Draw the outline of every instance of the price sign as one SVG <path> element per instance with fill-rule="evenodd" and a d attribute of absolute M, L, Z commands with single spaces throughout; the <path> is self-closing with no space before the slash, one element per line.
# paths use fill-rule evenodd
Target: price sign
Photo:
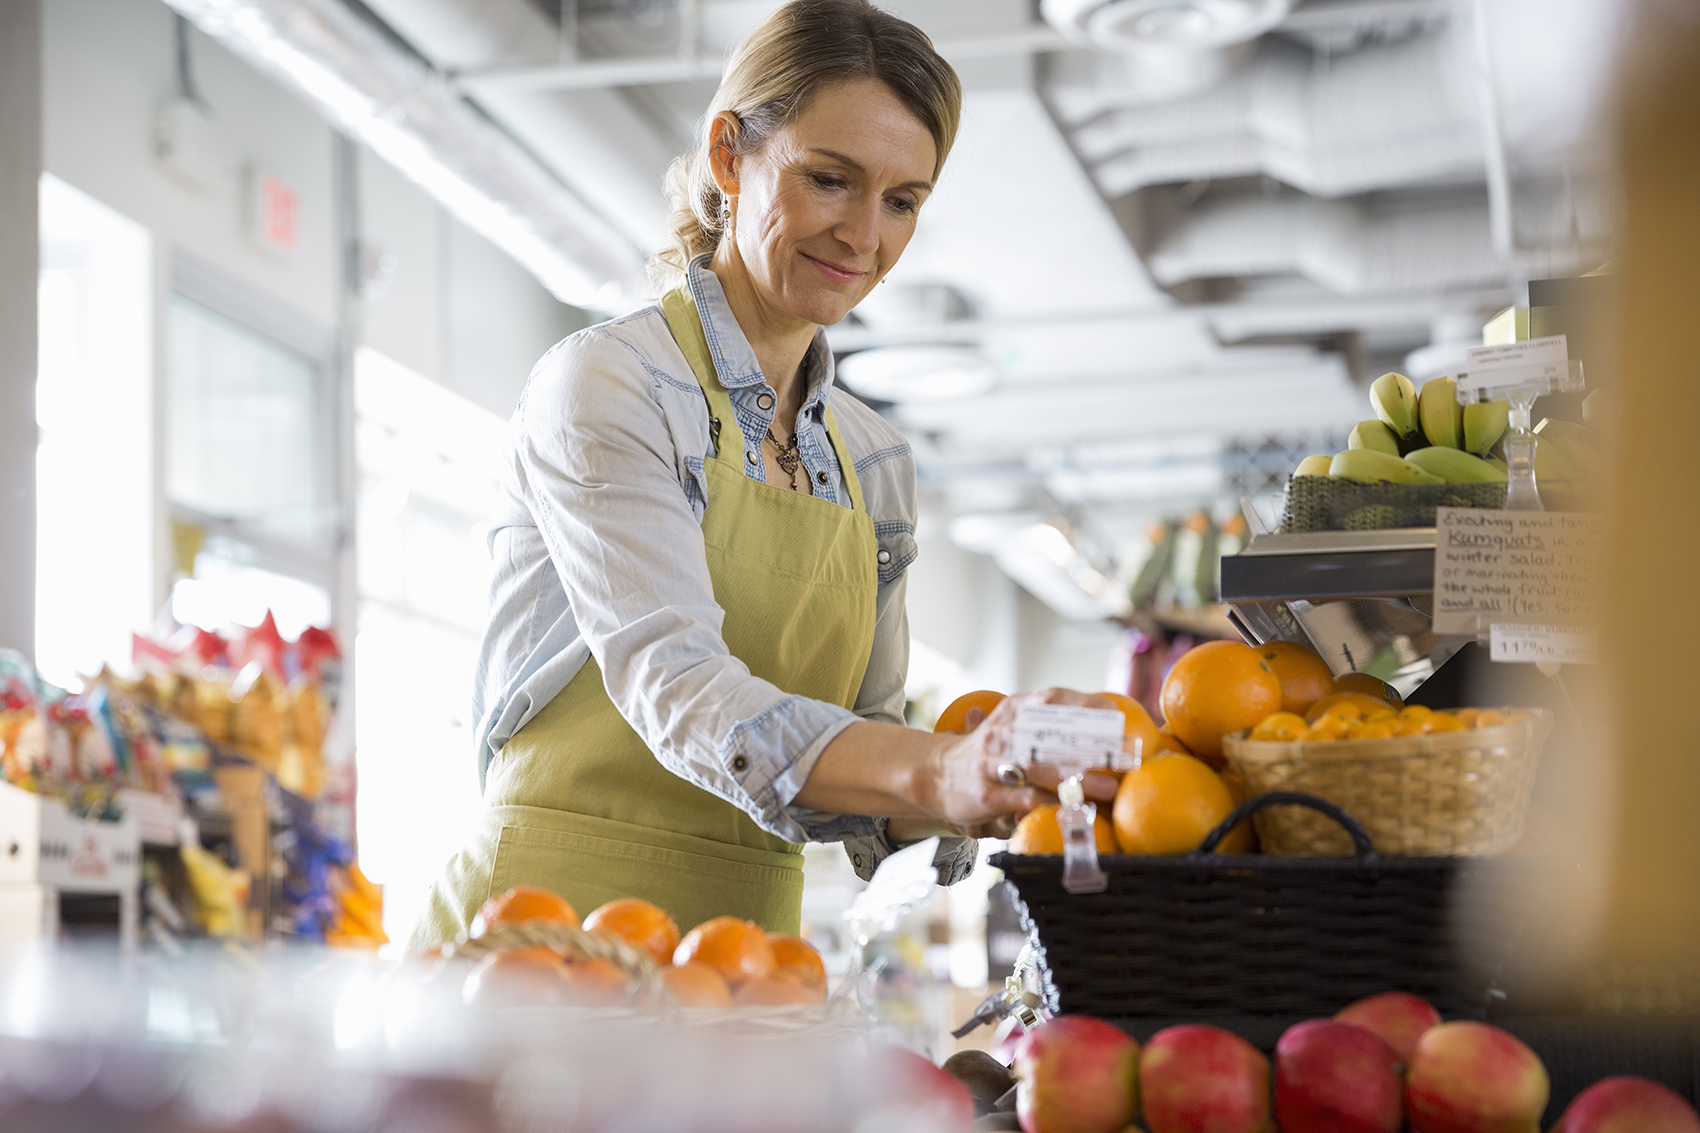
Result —
<path fill-rule="evenodd" d="M 1467 372 L 1457 378 L 1460 391 L 1483 393 L 1520 386 L 1536 386 L 1542 392 L 1566 386 L 1569 381 L 1569 364 L 1566 335 L 1558 335 L 1508 344 L 1470 348 L 1467 352 Z"/>
<path fill-rule="evenodd" d="M 1493 661 L 1565 664 L 1592 664 L 1598 657 L 1593 632 L 1573 626 L 1561 626 L 1493 623 L 1490 632 L 1490 656 Z"/>
<path fill-rule="evenodd" d="M 1599 545 L 1602 516 L 1590 513 L 1531 512 L 1441 507 L 1437 511 L 1434 599 L 1434 630 L 1442 634 L 1477 633 L 1493 625 L 1581 626 L 1589 623 L 1593 601 L 1593 549 Z"/>
<path fill-rule="evenodd" d="M 1121 757 L 1125 718 L 1121 711 L 1073 706 L 1023 703 L 1018 708 L 1012 736 L 1012 756 L 1022 763 L 1041 762 L 1066 768 L 1111 767 Z"/>

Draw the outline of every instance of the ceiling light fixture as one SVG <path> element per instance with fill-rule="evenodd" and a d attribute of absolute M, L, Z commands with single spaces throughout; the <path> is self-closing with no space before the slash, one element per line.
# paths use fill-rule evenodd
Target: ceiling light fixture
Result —
<path fill-rule="evenodd" d="M 889 346 L 865 350 L 844 357 L 838 365 L 836 372 L 853 393 L 875 400 L 898 403 L 942 402 L 968 398 L 986 393 L 997 384 L 996 366 L 976 348 L 956 345 Z"/>
<path fill-rule="evenodd" d="M 1049 23 L 1083 44 L 1118 53 L 1138 53 L 1154 49 L 1199 50 L 1223 48 L 1255 39 L 1280 23 L 1292 8 L 1291 0 L 1042 0 L 1041 13 Z"/>

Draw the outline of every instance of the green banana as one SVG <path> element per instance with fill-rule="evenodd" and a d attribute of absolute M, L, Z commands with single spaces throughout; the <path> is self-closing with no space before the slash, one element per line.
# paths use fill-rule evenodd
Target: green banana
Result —
<path fill-rule="evenodd" d="M 1603 418 L 1606 408 L 1604 391 L 1596 390 L 1587 395 L 1584 399 L 1581 407 L 1584 424 L 1591 426 L 1595 424 L 1596 418 Z"/>
<path fill-rule="evenodd" d="M 1537 481 L 1568 480 L 1585 479 L 1583 471 L 1579 466 L 1560 450 L 1557 444 L 1550 440 L 1537 437 L 1534 464 Z"/>
<path fill-rule="evenodd" d="M 1554 448 L 1583 474 L 1591 476 L 1597 471 L 1597 455 L 1588 429 L 1570 421 L 1546 418 L 1535 427 L 1534 432 L 1544 441 L 1550 441 Z"/>
<path fill-rule="evenodd" d="M 1307 476 L 1328 476 L 1332 457 L 1324 455 L 1311 455 L 1302 460 L 1293 474 L 1294 477 Z"/>
<path fill-rule="evenodd" d="M 1412 451 L 1404 457 L 1406 461 L 1452 484 L 1494 482 L 1506 483 L 1507 472 L 1496 467 L 1488 461 L 1455 448 L 1438 445 Z"/>
<path fill-rule="evenodd" d="M 1505 432 L 1509 422 L 1509 405 L 1504 399 L 1474 404 L 1464 405 L 1462 414 L 1464 450 L 1479 456 L 1485 456 Z"/>
<path fill-rule="evenodd" d="M 1430 445 L 1458 449 L 1463 446 L 1463 406 L 1457 401 L 1457 381 L 1449 375 L 1428 380 L 1421 389 L 1418 401 L 1418 414 L 1423 434 Z"/>
<path fill-rule="evenodd" d="M 1392 430 L 1382 421 L 1377 419 L 1361 421 L 1352 429 L 1348 437 L 1348 448 L 1353 449 L 1368 449 L 1382 452 L 1396 456 L 1400 455 L 1399 441 Z"/>
<path fill-rule="evenodd" d="M 1502 479 L 1508 478 L 1508 464 L 1503 459 L 1496 457 L 1488 457 L 1485 461 L 1498 470 Z"/>
<path fill-rule="evenodd" d="M 1421 438 L 1417 410 L 1417 391 L 1410 379 L 1394 371 L 1383 375 L 1372 384 L 1370 392 L 1370 403 L 1377 417 L 1390 428 L 1403 445 L 1408 447 Z"/>
<path fill-rule="evenodd" d="M 1441 477 L 1428 472 L 1399 457 L 1371 449 L 1349 449 L 1336 455 L 1330 463 L 1330 476 L 1366 483 L 1425 484 L 1440 484 L 1445 482 Z"/>

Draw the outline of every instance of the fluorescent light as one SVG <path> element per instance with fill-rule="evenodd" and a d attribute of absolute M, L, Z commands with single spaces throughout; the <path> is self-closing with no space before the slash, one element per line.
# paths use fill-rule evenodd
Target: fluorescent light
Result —
<path fill-rule="evenodd" d="M 854 393 L 876 400 L 903 403 L 930 403 L 959 400 L 984 394 L 996 386 L 996 367 L 978 349 L 960 346 L 931 345 L 888 347 L 864 350 L 848 356 L 838 364 L 837 374 Z"/>

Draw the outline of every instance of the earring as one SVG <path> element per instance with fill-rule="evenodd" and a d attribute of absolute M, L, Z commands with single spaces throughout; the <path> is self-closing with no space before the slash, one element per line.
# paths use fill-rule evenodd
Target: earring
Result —
<path fill-rule="evenodd" d="M 721 223 L 723 229 L 729 228 L 731 223 L 732 215 L 731 197 L 723 192 L 719 213 Z"/>

